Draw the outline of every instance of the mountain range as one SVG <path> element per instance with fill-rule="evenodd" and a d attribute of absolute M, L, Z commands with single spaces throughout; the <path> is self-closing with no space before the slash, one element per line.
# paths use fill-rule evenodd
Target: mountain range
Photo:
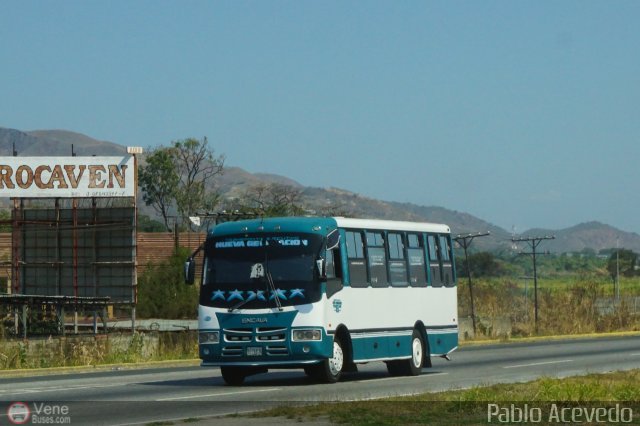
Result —
<path fill-rule="evenodd" d="M 276 183 L 290 186 L 300 191 L 304 204 L 312 210 L 319 210 L 328 205 L 336 206 L 355 217 L 401 220 L 424 221 L 449 224 L 453 234 L 464 234 L 490 231 L 491 236 L 474 240 L 474 250 L 508 250 L 512 248 L 510 232 L 475 216 L 441 207 L 384 201 L 362 196 L 347 189 L 307 187 L 289 178 L 274 174 L 250 173 L 238 167 L 226 166 L 223 174 L 216 183 L 217 187 L 226 198 L 236 196 L 252 185 Z M 126 153 L 126 148 L 116 143 L 97 140 L 81 134 L 64 130 L 23 131 L 0 127 L 0 156 L 12 156 L 14 148 L 18 156 L 70 156 L 72 152 L 80 156 L 103 155 L 120 155 Z M 640 253 L 640 234 L 623 231 L 609 225 L 593 221 L 558 230 L 534 229 L 523 232 L 521 236 L 538 236 L 555 235 L 554 241 L 545 241 L 540 249 L 558 253 L 577 252 L 587 249 L 598 251 L 620 246 Z M 142 212 L 153 216 L 153 211 L 139 202 Z"/>

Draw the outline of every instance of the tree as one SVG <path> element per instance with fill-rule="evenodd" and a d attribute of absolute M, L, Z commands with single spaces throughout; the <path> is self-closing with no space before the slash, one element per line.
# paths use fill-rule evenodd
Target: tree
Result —
<path fill-rule="evenodd" d="M 627 249 L 621 249 L 612 251 L 607 264 L 607 268 L 614 282 L 618 272 L 625 277 L 631 277 L 637 274 L 635 268 L 639 254 Z"/>
<path fill-rule="evenodd" d="M 504 274 L 504 269 L 499 261 L 498 262 L 492 254 L 487 252 L 477 252 L 469 255 L 469 266 L 474 277 L 492 277 L 499 276 Z M 458 274 L 460 276 L 467 276 L 466 265 L 464 262 L 460 262 Z"/>
<path fill-rule="evenodd" d="M 212 179 L 223 173 L 225 159 L 223 155 L 215 157 L 213 149 L 209 147 L 207 138 L 205 137 L 201 140 L 191 138 L 175 141 L 173 145 L 173 153 L 175 169 L 179 177 L 178 191 L 175 195 L 178 211 L 184 223 L 189 223 L 188 217 L 200 209 L 211 210 L 217 205 L 220 199 L 220 194 L 213 190 Z"/>
<path fill-rule="evenodd" d="M 172 148 L 160 147 L 150 150 L 146 157 L 146 165 L 139 168 L 139 180 L 141 188 L 143 192 L 143 199 L 147 205 L 151 205 L 154 209 L 162 218 L 167 231 L 171 230 L 168 222 L 170 211 L 175 203 L 176 194 L 178 193 L 179 176 L 177 172 Z"/>
<path fill-rule="evenodd" d="M 150 151 L 146 158 L 146 165 L 140 168 L 139 179 L 145 203 L 152 206 L 163 219 L 166 229 L 170 231 L 169 221 L 170 213 L 176 210 L 184 224 L 190 224 L 188 217 L 200 210 L 212 210 L 219 201 L 220 196 L 213 188 L 213 178 L 223 172 L 224 156 L 215 157 L 213 151 L 209 146 L 206 137 L 201 140 L 190 138 L 173 142 L 171 147 L 161 146 Z"/>
<path fill-rule="evenodd" d="M 291 186 L 277 183 L 269 184 L 257 184 L 247 189 L 235 202 L 234 208 L 243 213 L 254 213 L 257 215 L 269 217 L 282 216 L 291 216 L 304 214 L 305 211 L 301 202 L 301 191 Z"/>
<path fill-rule="evenodd" d="M 140 232 L 162 232 L 166 230 L 165 224 L 151 218 L 147 215 L 142 214 L 138 214 L 137 223 L 137 230 Z"/>
<path fill-rule="evenodd" d="M 137 308 L 137 314 L 142 318 L 156 318 L 173 319 L 194 318 L 198 302 L 198 286 L 189 286 L 184 284 L 184 260 L 191 251 L 181 246 L 178 251 L 169 258 L 158 264 L 148 266 L 138 279 Z"/>

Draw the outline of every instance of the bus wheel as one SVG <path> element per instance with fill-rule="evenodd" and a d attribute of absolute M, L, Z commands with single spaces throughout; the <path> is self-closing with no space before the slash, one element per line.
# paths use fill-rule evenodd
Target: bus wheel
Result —
<path fill-rule="evenodd" d="M 416 329 L 414 329 L 412 334 L 411 343 L 411 358 L 404 360 L 403 369 L 405 375 L 415 376 L 420 374 L 422 370 L 423 366 L 424 356 L 424 349 L 425 347 L 421 333 Z"/>
<path fill-rule="evenodd" d="M 221 367 L 221 373 L 224 380 L 227 385 L 236 386 L 242 385 L 245 379 L 248 375 L 244 368 L 240 367 L 226 366 Z"/>
<path fill-rule="evenodd" d="M 305 367 L 305 373 L 313 378 L 326 383 L 334 383 L 340 380 L 344 366 L 344 353 L 341 340 L 335 335 L 333 346 L 333 354 L 332 358 L 327 359 L 318 364 Z"/>
<path fill-rule="evenodd" d="M 391 376 L 399 376 L 404 375 L 403 365 L 401 361 L 386 361 L 387 370 Z"/>

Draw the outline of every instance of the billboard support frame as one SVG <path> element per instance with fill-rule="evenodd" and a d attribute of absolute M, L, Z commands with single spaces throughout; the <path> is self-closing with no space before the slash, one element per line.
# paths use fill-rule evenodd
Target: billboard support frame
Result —
<path fill-rule="evenodd" d="M 9 306 L 14 312 L 15 334 L 27 338 L 29 312 L 40 306 L 42 312 L 49 312 L 57 317 L 57 327 L 62 335 L 66 335 L 65 316 L 70 307 L 73 311 L 73 333 L 78 334 L 78 312 L 88 311 L 93 313 L 93 333 L 97 335 L 99 316 L 105 333 L 107 329 L 107 305 L 127 306 L 131 307 L 131 330 L 135 331 L 135 323 L 137 296 L 137 154 L 141 153 L 141 149 L 130 153 L 121 160 L 119 170 L 117 165 L 99 166 L 100 157 L 73 157 L 73 161 L 69 161 L 69 157 L 52 157 L 47 160 L 53 161 L 50 166 L 40 157 L 29 157 L 22 163 L 16 163 L 16 152 L 9 167 L 0 163 L 0 197 L 5 188 L 9 189 L 12 182 L 17 183 L 11 191 L 12 211 L 11 261 L 6 263 L 11 265 L 12 276 L 9 288 L 12 294 L 0 294 L 0 305 Z M 98 210 L 103 208 L 98 206 L 97 199 L 106 200 L 108 206 L 115 199 L 129 199 L 128 206 L 124 208 L 120 231 L 132 238 L 127 245 L 122 243 L 107 254 L 114 258 L 105 260 L 105 253 L 100 259 L 98 245 L 105 241 L 97 235 L 113 233 L 108 227 L 117 225 L 117 220 L 113 219 L 110 225 L 101 225 Z M 78 183 L 83 176 L 83 169 L 88 170 L 84 175 L 94 184 L 99 182 L 98 188 L 121 185 L 119 191 L 107 192 L 107 196 L 56 196 L 53 189 L 50 197 L 42 188 L 53 188 L 54 179 L 60 188 L 64 170 L 68 182 Z M 55 268 L 52 281 L 54 294 L 28 294 L 27 282 L 28 266 L 36 268 Z M 39 222 L 37 214 L 29 218 L 25 201 L 35 199 L 53 201 L 53 222 L 47 217 Z M 25 189 L 27 176 L 31 180 L 34 172 L 40 192 L 35 195 L 30 187 L 24 196 L 16 196 L 17 185 Z M 91 200 L 90 224 L 79 221 L 80 200 Z M 108 277 L 105 287 L 99 286 L 100 271 L 111 270 L 115 267 L 123 269 L 125 275 Z M 98 295 L 102 291 L 108 293 L 122 289 L 124 285 L 108 286 L 130 275 L 130 284 L 124 284 L 125 296 L 113 297 Z M 71 200 L 71 231 L 62 216 L 61 199 Z M 36 231 L 27 230 L 31 225 L 34 229 L 47 226 L 51 228 L 46 231 L 55 233 L 52 239 L 39 237 Z M 38 259 L 36 255 L 29 256 L 26 250 L 35 249 L 51 255 L 51 259 Z M 87 296 L 86 277 L 93 282 L 93 296 Z M 118 250 L 131 253 L 128 259 L 118 261 Z M 64 295 L 64 283 L 71 284 L 73 295 Z M 78 275 L 80 267 L 84 271 L 82 295 Z M 54 247 L 47 246 L 43 249 L 35 242 L 40 238 Z M 74 170 L 79 168 L 80 172 L 74 175 L 64 164 L 73 164 Z M 8 177 L 11 166 L 16 170 L 15 177 Z M 118 242 L 116 238 L 108 237 L 107 242 Z M 71 248 L 63 246 L 72 239 Z M 125 178 L 125 168 L 129 168 L 128 178 Z M 88 247 L 90 253 L 80 253 Z M 100 168 L 104 173 L 100 182 Z M 35 260 L 30 266 L 29 257 Z M 15 164 L 27 164 L 17 168 Z M 47 184 L 43 176 L 50 178 Z M 79 238 L 83 238 L 83 244 L 79 244 Z M 71 277 L 67 276 L 71 265 Z M 63 271 L 64 267 L 68 271 L 66 276 Z M 131 217 L 126 209 L 131 209 Z M 112 160 L 116 157 L 103 157 Z M 102 244 L 99 248 L 104 252 Z M 40 272 L 32 272 L 31 276 Z"/>

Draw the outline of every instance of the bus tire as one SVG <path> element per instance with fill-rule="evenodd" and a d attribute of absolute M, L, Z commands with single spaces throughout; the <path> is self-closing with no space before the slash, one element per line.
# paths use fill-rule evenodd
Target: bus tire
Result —
<path fill-rule="evenodd" d="M 416 376 L 421 374 L 423 366 L 424 360 L 424 356 L 425 346 L 422 334 L 417 330 L 419 329 L 414 329 L 412 334 L 411 343 L 411 358 L 405 361 L 406 374 L 412 376 Z"/>
<path fill-rule="evenodd" d="M 404 375 L 404 371 L 402 362 L 400 361 L 386 361 L 386 364 L 388 372 L 391 376 L 400 376 Z"/>
<path fill-rule="evenodd" d="M 332 357 L 321 362 L 321 363 L 305 367 L 305 373 L 316 380 L 327 383 L 335 383 L 339 381 L 343 372 L 345 363 L 345 354 L 341 340 L 338 336 L 334 336 L 333 349 L 333 355 Z"/>
<path fill-rule="evenodd" d="M 236 386 L 242 385 L 245 379 L 248 375 L 244 368 L 240 367 L 230 366 L 222 366 L 220 368 L 223 379 L 227 385 Z"/>

